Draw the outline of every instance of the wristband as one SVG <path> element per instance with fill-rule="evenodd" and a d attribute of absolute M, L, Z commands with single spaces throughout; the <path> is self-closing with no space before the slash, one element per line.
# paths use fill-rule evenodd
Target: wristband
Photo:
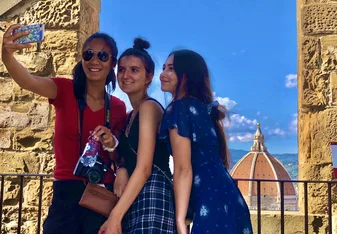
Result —
<path fill-rule="evenodd" d="M 119 143 L 118 139 L 113 135 L 112 134 L 113 140 L 114 138 L 115 143 L 114 147 L 110 148 L 111 147 L 105 147 L 107 146 L 103 145 L 103 150 L 110 152 L 116 151 L 115 150 L 117 147 Z"/>

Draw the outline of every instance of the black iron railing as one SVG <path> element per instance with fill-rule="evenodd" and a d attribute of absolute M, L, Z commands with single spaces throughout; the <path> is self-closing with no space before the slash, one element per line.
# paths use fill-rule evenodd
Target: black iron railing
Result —
<path fill-rule="evenodd" d="M 266 182 L 272 182 L 280 184 L 280 216 L 281 234 L 285 234 L 285 210 L 284 183 L 295 183 L 299 186 L 303 183 L 304 209 L 304 229 L 306 234 L 310 233 L 308 224 L 309 220 L 308 211 L 308 184 L 327 184 L 328 188 L 327 201 L 328 229 L 328 233 L 332 233 L 332 187 L 337 185 L 337 181 L 318 181 L 296 180 L 277 180 L 255 179 L 235 179 L 236 183 L 240 181 L 252 181 L 257 183 L 257 233 L 261 234 L 261 223 L 262 217 L 261 210 L 262 212 L 261 203 L 261 183 Z M 43 190 L 43 186 L 45 181 L 50 179 L 52 175 L 40 174 L 0 174 L 1 181 L 0 192 L 0 233 L 2 233 L 3 222 L 4 194 L 4 185 L 7 178 L 19 178 L 19 189 L 18 220 L 17 233 L 21 233 L 22 219 L 22 208 L 24 183 L 29 177 L 29 181 L 30 180 L 34 179 L 39 180 L 39 190 L 37 222 L 37 228 L 36 233 L 40 234 L 41 228 L 42 204 Z"/>
<path fill-rule="evenodd" d="M 43 187 L 44 181 L 47 177 L 48 178 L 52 177 L 52 175 L 42 174 L 0 174 L 1 180 L 0 201 L 0 233 L 2 233 L 3 208 L 4 200 L 3 201 L 4 195 L 4 189 L 5 179 L 8 178 L 12 178 L 14 177 L 19 178 L 19 194 L 18 215 L 18 220 L 17 233 L 19 234 L 21 233 L 22 219 L 22 206 L 23 198 L 24 180 L 27 178 L 31 179 L 29 180 L 35 179 L 39 180 L 39 188 L 38 209 L 37 232 L 35 233 L 40 234 L 41 225 L 42 203 Z"/>
<path fill-rule="evenodd" d="M 262 218 L 261 213 L 262 209 L 261 208 L 261 183 L 265 182 L 269 182 L 280 183 L 280 218 L 281 218 L 280 222 L 281 228 L 280 230 L 281 234 L 285 234 L 285 211 L 284 207 L 285 203 L 284 196 L 284 183 L 296 183 L 299 187 L 302 183 L 304 187 L 303 189 L 304 203 L 304 228 L 305 234 L 309 234 L 309 227 L 308 223 L 309 219 L 308 204 L 308 184 L 327 184 L 328 188 L 327 201 L 328 229 L 328 233 L 332 233 L 332 186 L 337 185 L 337 181 L 319 181 L 297 180 L 282 180 L 260 179 L 234 179 L 238 185 L 238 181 L 252 181 L 257 183 L 257 234 L 261 234 L 261 222 Z"/>

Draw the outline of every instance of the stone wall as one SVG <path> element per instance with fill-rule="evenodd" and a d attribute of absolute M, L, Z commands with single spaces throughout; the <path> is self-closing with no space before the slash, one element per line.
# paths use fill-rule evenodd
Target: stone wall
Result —
<path fill-rule="evenodd" d="M 97 31 L 99 24 L 98 15 L 100 11 L 100 0 L 28 0 L 24 1 L 12 0 L 18 5 L 12 4 L 7 0 L 7 6 L 15 6 L 8 9 L 1 9 L 3 13 L 0 17 L 0 44 L 4 32 L 10 24 L 18 22 L 22 24 L 44 23 L 46 28 L 44 41 L 28 50 L 19 52 L 16 57 L 32 74 L 44 76 L 54 76 L 71 77 L 72 68 L 79 58 L 79 52 L 87 36 Z M 19 174 L 52 174 L 54 169 L 53 144 L 54 109 L 48 104 L 47 100 L 22 89 L 10 78 L 4 66 L 0 60 L 0 173 Z M 17 233 L 18 208 L 20 193 L 20 180 L 16 177 L 5 177 L 4 188 L 2 222 L 2 233 Z M 23 194 L 22 233 L 36 233 L 39 186 L 39 180 L 33 177 L 23 180 Z M 42 223 L 46 215 L 47 209 L 52 196 L 51 178 L 44 184 L 43 192 Z"/>
<path fill-rule="evenodd" d="M 299 179 L 310 180 L 332 180 L 333 176 L 332 171 L 332 159 L 330 147 L 330 142 L 337 142 L 337 0 L 297 0 L 298 51 L 298 117 Z M 309 184 L 308 192 L 309 202 L 309 213 L 327 215 L 327 186 L 320 184 L 315 185 Z M 334 185 L 332 189 L 333 209 L 333 214 L 337 216 L 337 189 Z M 300 207 L 303 212 L 303 186 L 299 186 Z"/>

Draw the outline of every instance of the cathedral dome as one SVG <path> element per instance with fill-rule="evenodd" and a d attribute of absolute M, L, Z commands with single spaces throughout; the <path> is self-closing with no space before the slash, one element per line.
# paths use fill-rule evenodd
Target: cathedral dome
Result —
<path fill-rule="evenodd" d="M 259 123 L 257 130 L 254 136 L 254 142 L 249 153 L 245 155 L 238 161 L 230 172 L 231 176 L 235 179 L 245 178 L 246 179 L 260 179 L 283 180 L 291 180 L 290 176 L 283 164 L 269 153 L 266 146 L 264 144 L 264 137 L 261 131 Z M 281 184 L 277 182 L 261 182 L 260 187 L 261 188 L 260 193 L 265 201 L 262 207 L 272 206 L 280 202 Z M 238 187 L 245 198 L 248 204 L 251 208 L 256 207 L 257 187 L 257 182 L 251 181 L 238 181 Z M 293 183 L 287 181 L 284 185 L 284 191 L 285 203 L 297 203 L 297 195 Z M 292 210 L 294 208 L 288 208 Z"/>

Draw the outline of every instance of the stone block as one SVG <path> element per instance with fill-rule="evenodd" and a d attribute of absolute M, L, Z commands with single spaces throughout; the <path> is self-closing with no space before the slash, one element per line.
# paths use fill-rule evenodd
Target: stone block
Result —
<path fill-rule="evenodd" d="M 41 50 L 46 50 L 54 52 L 62 51 L 63 53 L 66 52 L 71 52 L 78 51 L 78 34 L 76 31 L 72 30 L 55 30 L 51 31 L 49 30 L 45 32 L 45 37 L 42 43 L 41 44 Z"/>
<path fill-rule="evenodd" d="M 335 107 L 337 106 L 337 72 L 332 72 L 330 75 L 330 82 L 331 92 L 331 96 L 332 100 L 331 101 L 331 105 Z"/>
<path fill-rule="evenodd" d="M 305 0 L 305 3 L 308 4 L 323 3 L 327 3 L 331 1 L 332 0 Z"/>
<path fill-rule="evenodd" d="M 34 98 L 34 93 L 30 91 L 26 90 L 22 88 L 17 84 L 13 81 L 13 92 L 14 100 L 17 101 L 32 101 Z"/>
<path fill-rule="evenodd" d="M 33 234 L 37 233 L 38 208 L 39 207 L 34 207 L 28 206 L 22 208 L 22 220 L 21 233 L 26 234 Z M 3 217 L 5 217 L 2 228 L 3 233 L 10 234 L 14 234 L 18 233 L 17 230 L 18 210 L 18 206 L 5 206 L 3 209 Z M 45 219 L 48 212 L 48 207 L 42 207 L 41 224 L 43 223 Z"/>
<path fill-rule="evenodd" d="M 0 106 L 0 128 L 13 127 L 18 129 L 22 129 L 28 126 L 30 121 L 28 115 L 25 113 L 16 112 L 12 110 L 11 106 Z"/>
<path fill-rule="evenodd" d="M 321 38 L 322 58 L 322 69 L 325 71 L 330 71 L 337 70 L 337 35 L 328 35 L 330 36 L 325 36 Z"/>
<path fill-rule="evenodd" d="M 99 12 L 101 11 L 101 0 L 81 0 L 81 7 L 84 1 L 89 4 L 90 4 L 90 6 Z"/>
<path fill-rule="evenodd" d="M 22 173 L 29 173 L 33 174 L 38 173 L 39 169 L 38 159 L 37 158 L 34 153 L 24 152 L 17 152 L 7 151 L 5 152 L 0 152 L 0 169 L 1 173 L 19 174 Z"/>
<path fill-rule="evenodd" d="M 36 130 L 43 130 L 48 128 L 49 112 L 50 110 L 49 105 L 50 107 L 49 103 L 45 102 L 46 103 L 35 103 L 29 113 L 29 117 L 31 121 L 31 129 Z"/>
<path fill-rule="evenodd" d="M 303 57 L 304 67 L 308 69 L 317 69 L 319 68 L 321 63 L 320 60 L 320 50 L 319 39 L 314 37 L 305 37 L 303 40 L 302 47 L 302 51 Z"/>
<path fill-rule="evenodd" d="M 15 205 L 18 203 L 19 199 L 19 193 L 20 187 L 18 183 L 18 178 L 10 177 L 6 177 L 6 179 L 4 185 L 4 191 L 3 204 L 6 205 Z M 14 182 L 13 180 L 14 178 Z"/>
<path fill-rule="evenodd" d="M 65 74 L 66 75 L 71 75 L 72 73 L 72 71 L 77 62 L 77 53 L 75 52 L 70 52 L 68 53 L 53 53 L 53 65 L 55 73 L 61 75 Z"/>
<path fill-rule="evenodd" d="M 46 76 L 52 73 L 51 61 L 51 57 L 50 53 L 40 52 L 39 53 L 35 53 L 19 54 L 16 55 L 17 60 L 32 74 L 42 76 Z M 3 63 L 0 63 L 0 75 L 7 76 L 9 76 L 8 72 L 6 68 Z"/>
<path fill-rule="evenodd" d="M 14 134 L 13 141 L 14 148 L 15 150 L 28 151 L 37 151 L 52 152 L 53 148 L 53 129 L 47 129 L 43 131 L 39 132 L 32 131 L 29 129 L 24 129 L 20 131 L 18 131 Z"/>
<path fill-rule="evenodd" d="M 40 183 L 40 181 L 38 177 L 34 177 L 36 178 L 30 178 L 28 182 L 26 182 L 26 186 L 24 188 L 24 196 L 23 205 L 28 206 L 36 206 L 36 208 L 39 204 Z M 52 186 L 53 178 L 49 177 L 51 178 L 45 178 L 43 183 L 42 192 L 42 204 L 43 206 L 47 206 L 51 203 L 53 192 Z"/>
<path fill-rule="evenodd" d="M 301 100 L 301 107 L 313 108 L 316 110 L 321 110 L 326 108 L 329 104 L 329 97 L 330 93 L 329 84 L 329 74 L 316 69 L 317 70 L 302 70 L 302 76 L 299 77 L 303 79 L 302 82 L 303 86 L 299 88 L 299 92 L 303 92 L 303 100 Z"/>
<path fill-rule="evenodd" d="M 4 78 L 0 78 L 0 102 L 7 102 L 12 100 L 14 83 L 12 80 L 13 79 Z"/>
<path fill-rule="evenodd" d="M 84 34 L 90 35 L 94 33 L 99 31 L 99 16 L 98 18 L 99 11 L 93 7 L 86 1 L 82 0 L 81 3 L 80 22 L 80 31 L 86 33 Z"/>
<path fill-rule="evenodd" d="M 302 12 L 301 24 L 304 35 L 330 34 L 337 33 L 337 4 L 312 4 L 303 7 Z"/>
<path fill-rule="evenodd" d="M 9 149 L 11 146 L 12 138 L 11 140 L 12 134 L 13 133 L 9 130 L 5 129 L 0 129 L 0 149 Z"/>
<path fill-rule="evenodd" d="M 332 167 L 331 163 L 329 163 L 319 164 L 317 161 L 317 164 L 313 164 L 314 162 L 310 163 L 299 163 L 298 167 L 299 171 L 299 179 L 306 179 L 310 178 L 310 180 L 330 180 L 332 177 Z"/>
<path fill-rule="evenodd" d="M 54 173 L 55 165 L 55 159 L 54 154 L 50 153 L 51 154 L 43 153 L 39 153 L 37 157 L 38 157 L 40 166 L 39 173 L 42 174 L 52 174 Z"/>
<path fill-rule="evenodd" d="M 20 17 L 20 22 L 23 24 L 44 23 L 47 29 L 78 29 L 80 21 L 80 0 L 45 0 L 43 1 L 37 1 L 35 4 L 28 8 L 26 10 Z"/>

